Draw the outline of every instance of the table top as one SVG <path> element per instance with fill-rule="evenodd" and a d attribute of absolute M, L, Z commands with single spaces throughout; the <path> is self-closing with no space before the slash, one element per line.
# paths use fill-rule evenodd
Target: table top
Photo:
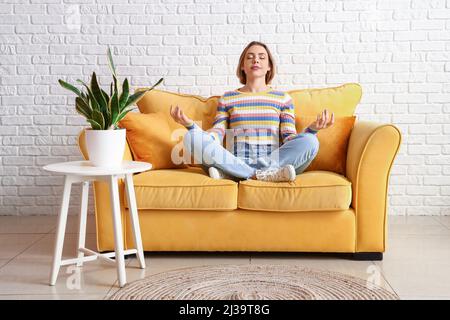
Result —
<path fill-rule="evenodd" d="M 111 168 L 97 167 L 92 165 L 90 161 L 73 161 L 69 162 L 65 162 L 50 164 L 43 167 L 44 170 L 54 172 L 77 175 L 102 176 L 108 175 L 123 174 L 127 174 L 141 172 L 149 170 L 152 168 L 152 164 L 146 162 L 132 161 L 123 161 L 120 167 L 115 168 Z"/>

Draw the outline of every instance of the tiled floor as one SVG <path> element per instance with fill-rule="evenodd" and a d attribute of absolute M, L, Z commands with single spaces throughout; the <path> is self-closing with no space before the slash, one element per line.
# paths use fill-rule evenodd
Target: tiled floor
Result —
<path fill-rule="evenodd" d="M 231 254 L 146 254 L 147 269 L 138 269 L 137 259 L 133 258 L 126 259 L 127 282 L 131 282 L 159 272 L 185 267 L 218 264 L 292 264 L 339 272 L 365 279 L 378 276 L 379 285 L 398 294 L 402 299 L 450 299 L 450 216 L 443 217 L 419 216 L 389 216 L 388 221 L 388 246 L 383 261 L 355 261 L 329 256 L 301 254 L 255 254 L 249 253 Z M 102 299 L 118 290 L 116 268 L 101 261 L 88 262 L 80 269 L 68 266 L 61 268 L 56 286 L 48 286 L 48 281 L 54 243 L 56 217 L 48 216 L 13 217 L 0 215 L 0 295 L 0 299 Z M 63 256 L 72 257 L 75 251 L 77 238 L 77 217 L 69 216 Z M 95 221 L 89 215 L 87 232 L 86 247 L 95 249 Z"/>

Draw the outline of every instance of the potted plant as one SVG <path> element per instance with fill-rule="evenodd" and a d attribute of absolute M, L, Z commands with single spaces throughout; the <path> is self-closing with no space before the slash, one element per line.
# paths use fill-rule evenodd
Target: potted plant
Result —
<path fill-rule="evenodd" d="M 119 85 L 113 60 L 109 46 L 107 51 L 108 59 L 108 63 L 112 73 L 113 79 L 110 86 L 110 94 L 101 89 L 97 80 L 96 74 L 94 71 L 89 86 L 80 79 L 77 80 L 87 91 L 80 90 L 74 86 L 60 79 L 59 82 L 62 87 L 75 93 L 77 96 L 75 100 L 76 111 L 86 118 L 92 127 L 86 129 L 86 143 L 89 159 L 94 166 L 107 167 L 117 167 L 121 165 L 125 148 L 126 136 L 126 129 L 119 128 L 116 124 L 129 112 L 134 109 L 133 105 L 147 92 L 151 90 L 162 82 L 163 78 L 150 88 L 138 91 L 129 96 L 129 83 L 127 78 Z"/>

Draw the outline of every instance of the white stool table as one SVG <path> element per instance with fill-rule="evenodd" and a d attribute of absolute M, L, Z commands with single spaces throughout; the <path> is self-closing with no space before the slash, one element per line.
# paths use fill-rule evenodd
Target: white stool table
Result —
<path fill-rule="evenodd" d="M 43 167 L 44 170 L 65 174 L 64 191 L 58 221 L 56 236 L 54 253 L 50 278 L 50 285 L 55 285 L 59 270 L 61 266 L 72 264 L 77 264 L 77 266 L 82 266 L 83 262 L 101 259 L 116 264 L 119 282 L 119 286 L 122 287 L 126 284 L 126 279 L 124 255 L 132 254 L 136 254 L 141 268 L 145 268 L 145 263 L 137 209 L 132 174 L 149 170 L 153 167 L 150 163 L 133 161 L 123 161 L 121 167 L 115 168 L 107 168 L 95 167 L 88 161 L 73 161 L 47 165 Z M 102 254 L 89 249 L 85 248 L 86 224 L 88 204 L 89 181 L 106 181 L 109 183 L 115 242 L 115 252 Z M 72 183 L 82 182 L 82 189 L 81 208 L 79 216 L 78 253 L 78 257 L 73 259 L 61 260 Z M 134 235 L 135 249 L 125 250 L 124 249 L 118 186 L 118 178 L 124 178 L 130 216 Z M 110 258 L 115 257 L 115 260 Z"/>

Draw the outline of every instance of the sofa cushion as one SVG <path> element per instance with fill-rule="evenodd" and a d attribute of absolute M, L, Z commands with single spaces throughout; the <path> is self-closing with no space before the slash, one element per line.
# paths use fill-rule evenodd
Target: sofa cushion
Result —
<path fill-rule="evenodd" d="M 181 139 L 187 131 L 185 127 L 177 123 L 169 116 L 164 113 L 160 112 L 149 114 L 144 114 L 136 112 L 130 112 L 119 122 L 119 126 L 126 129 L 126 137 L 135 161 L 151 162 L 153 169 L 185 168 L 188 166 L 182 163 L 183 152 Z"/>
<path fill-rule="evenodd" d="M 335 117 L 335 122 L 331 127 L 321 130 L 316 134 L 319 141 L 319 149 L 318 153 L 312 162 L 305 171 L 312 171 L 321 170 L 334 172 L 340 174 L 345 175 L 346 171 L 346 163 L 348 143 L 356 118 L 355 116 L 348 117 Z M 303 132 L 303 130 L 316 120 L 316 116 L 296 117 L 296 127 L 298 132 Z"/>
<path fill-rule="evenodd" d="M 170 169 L 152 170 L 134 175 L 133 178 L 137 205 L 138 209 L 164 209 L 187 210 L 216 210 L 224 211 L 233 210 L 237 208 L 237 193 L 238 184 L 234 181 L 222 179 L 213 179 L 206 175 L 201 168 L 192 167 L 183 169 Z M 128 204 L 125 196 L 125 206 L 128 207 Z"/>
<path fill-rule="evenodd" d="M 295 181 L 291 182 L 276 183 L 253 180 L 247 180 L 239 182 L 238 205 L 239 208 L 250 210 L 269 211 L 298 212 L 301 211 L 332 211 L 348 209 L 351 203 L 352 192 L 351 187 L 351 182 L 341 175 L 335 173 L 323 171 L 309 171 L 298 175 Z"/>
<path fill-rule="evenodd" d="M 302 89 L 286 91 L 292 98 L 294 104 L 296 116 L 315 116 L 320 113 L 326 108 L 338 116 L 352 116 L 362 96 L 362 89 L 360 85 L 356 83 L 348 83 L 340 86 L 334 87 L 313 89 Z"/>
<path fill-rule="evenodd" d="M 170 107 L 172 104 L 174 108 L 177 104 L 182 109 L 185 114 L 196 122 L 202 129 L 206 130 L 212 127 L 217 108 L 219 96 L 213 96 L 206 98 L 197 95 L 185 94 L 153 89 L 145 94 L 137 103 L 137 105 L 141 113 L 149 114 L 150 113 L 163 112 L 169 115 L 170 113 Z"/>

